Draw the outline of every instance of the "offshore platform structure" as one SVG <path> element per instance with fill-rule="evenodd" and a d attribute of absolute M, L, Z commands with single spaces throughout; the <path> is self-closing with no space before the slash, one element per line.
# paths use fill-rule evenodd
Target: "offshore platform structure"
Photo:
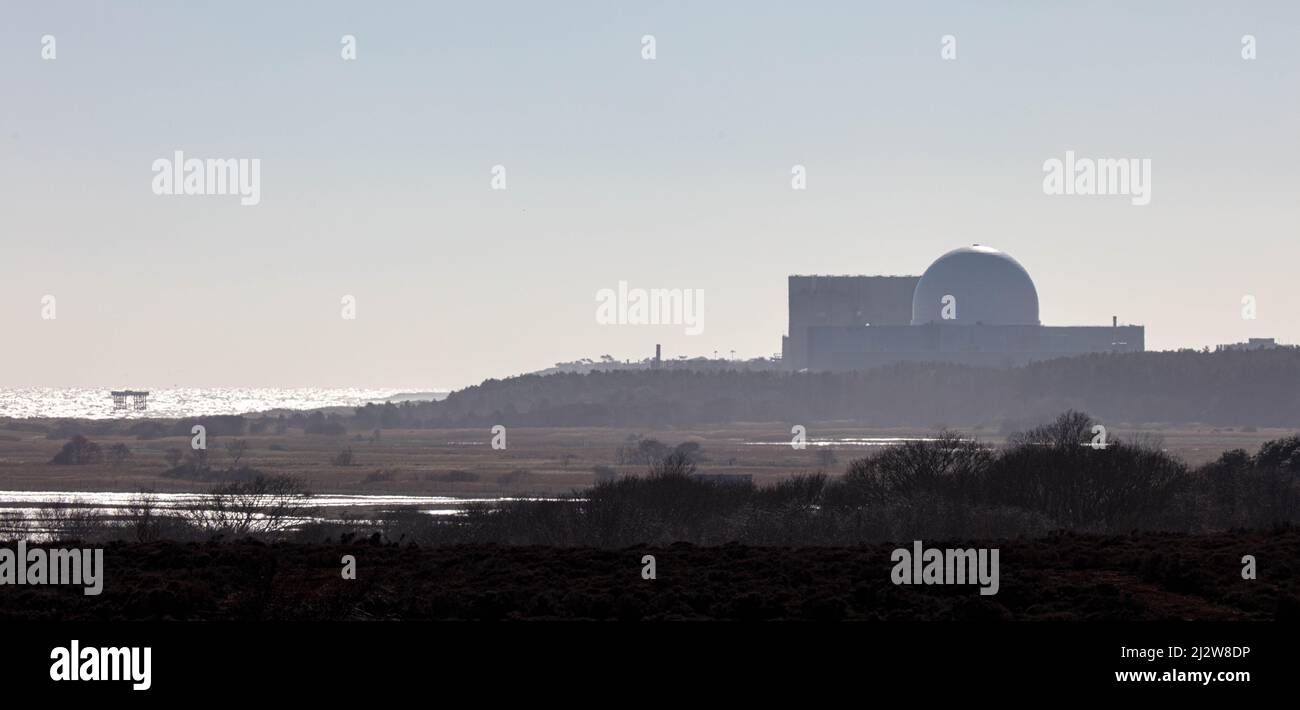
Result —
<path fill-rule="evenodd" d="M 137 411 L 143 411 L 147 409 L 149 395 L 148 391 L 123 390 L 119 391 L 112 391 L 111 395 L 113 399 L 115 411 L 124 411 L 130 409 Z"/>

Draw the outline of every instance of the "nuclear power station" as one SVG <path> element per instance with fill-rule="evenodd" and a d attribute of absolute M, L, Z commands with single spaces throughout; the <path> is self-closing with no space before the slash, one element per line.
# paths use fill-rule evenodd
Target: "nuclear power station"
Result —
<path fill-rule="evenodd" d="M 1014 258 L 994 248 L 978 245 L 951 250 L 933 262 L 921 276 L 789 276 L 789 333 L 782 342 L 782 363 L 794 370 L 854 370 L 901 362 L 950 362 L 981 366 L 1012 367 L 1036 361 L 1088 353 L 1144 351 L 1144 326 L 1120 325 L 1115 317 L 1110 326 L 1045 326 L 1040 323 L 1037 291 L 1027 271 Z"/>

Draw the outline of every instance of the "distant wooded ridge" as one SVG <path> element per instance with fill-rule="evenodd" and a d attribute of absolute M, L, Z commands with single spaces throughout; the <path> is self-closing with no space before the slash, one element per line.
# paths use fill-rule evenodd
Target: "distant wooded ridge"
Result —
<path fill-rule="evenodd" d="M 679 427 L 742 422 L 795 422 L 845 420 L 872 426 L 981 426 L 1012 430 L 1068 409 L 1085 410 L 1101 421 L 1136 424 L 1203 424 L 1217 426 L 1300 427 L 1300 349 L 1279 349 L 1235 352 L 1153 352 L 1085 355 L 1041 362 L 1008 370 L 935 363 L 909 363 L 856 372 L 796 373 L 753 371 L 640 370 L 529 375 L 489 381 L 454 392 L 443 401 L 357 407 L 351 427 L 571 426 Z"/>

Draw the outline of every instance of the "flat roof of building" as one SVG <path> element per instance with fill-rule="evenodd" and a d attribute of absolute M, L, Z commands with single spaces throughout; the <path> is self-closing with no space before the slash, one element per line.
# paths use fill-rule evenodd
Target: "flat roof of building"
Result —
<path fill-rule="evenodd" d="M 888 278 L 911 279 L 919 279 L 920 275 L 873 275 L 851 274 L 791 274 L 788 278 Z"/>

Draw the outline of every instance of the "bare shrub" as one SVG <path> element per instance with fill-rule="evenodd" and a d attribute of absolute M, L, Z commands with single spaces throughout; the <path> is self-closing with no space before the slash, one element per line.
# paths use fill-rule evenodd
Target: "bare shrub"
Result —
<path fill-rule="evenodd" d="M 133 454 L 130 449 L 125 443 L 118 443 L 109 446 L 105 453 L 104 457 L 108 464 L 115 467 L 120 466 Z"/>
<path fill-rule="evenodd" d="M 38 525 L 55 540 L 79 540 L 83 541 L 102 538 L 107 528 L 105 521 L 91 510 L 81 505 L 75 500 L 61 499 L 39 510 L 35 518 Z"/>
<path fill-rule="evenodd" d="M 847 504 L 886 504 L 925 496 L 942 495 L 969 497 L 979 478 L 994 459 L 992 450 L 980 443 L 949 432 L 940 432 L 932 441 L 912 441 L 884 449 L 873 456 L 852 461 L 845 475 L 840 498 Z"/>
<path fill-rule="evenodd" d="M 299 478 L 284 475 L 272 476 L 259 475 L 251 480 L 230 483 L 210 489 L 206 502 L 187 512 L 187 519 L 194 525 L 211 534 L 248 535 L 276 535 L 290 530 L 301 521 L 307 509 L 310 495 Z"/>
<path fill-rule="evenodd" d="M 653 477 L 690 476 L 696 474 L 696 465 L 694 459 L 687 453 L 674 450 L 657 459 L 653 459 L 649 467 L 649 475 Z"/>
<path fill-rule="evenodd" d="M 622 465 L 653 465 L 673 452 L 672 448 L 655 439 L 643 439 L 638 435 L 629 435 L 622 446 L 616 451 L 616 462 Z"/>
<path fill-rule="evenodd" d="M 351 447 L 346 447 L 331 459 L 334 466 L 345 467 L 354 465 L 354 455 Z"/>
<path fill-rule="evenodd" d="M 49 464 L 58 465 L 78 465 L 97 464 L 102 460 L 103 454 L 99 445 L 79 434 L 72 437 L 52 459 Z"/>
<path fill-rule="evenodd" d="M 160 538 L 161 526 L 157 509 L 157 499 L 151 492 L 142 491 L 128 502 L 125 511 L 125 526 L 128 532 L 139 542 L 151 542 Z"/>
<path fill-rule="evenodd" d="M 1093 421 L 1088 414 L 1074 410 L 1067 410 L 1050 423 L 1037 426 L 1024 431 L 1011 434 L 1006 441 L 1010 447 L 1038 446 L 1047 446 L 1057 449 L 1065 449 L 1079 446 L 1091 442 Z"/>

